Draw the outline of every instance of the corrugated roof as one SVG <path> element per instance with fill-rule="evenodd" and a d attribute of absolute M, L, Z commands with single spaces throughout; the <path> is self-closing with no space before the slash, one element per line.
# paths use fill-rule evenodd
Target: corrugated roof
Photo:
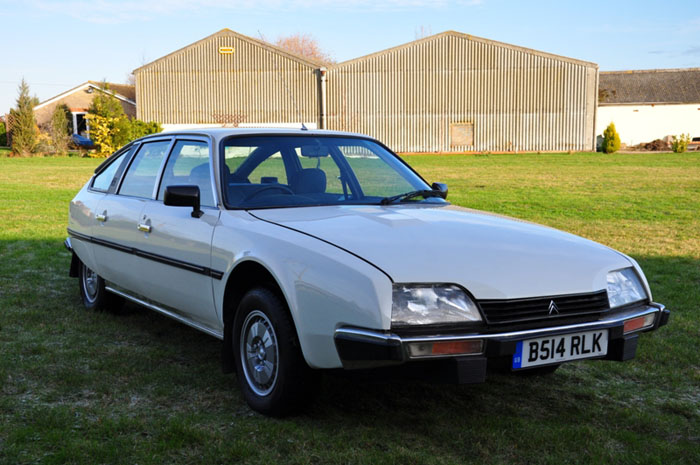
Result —
<path fill-rule="evenodd" d="M 530 54 L 596 68 L 599 66 L 595 63 L 576 59 L 540 51 L 510 44 L 487 39 L 456 31 L 449 30 L 390 48 L 367 55 L 328 66 L 329 69 L 334 68 L 339 68 L 353 63 L 389 53 L 411 47 L 447 36 L 452 36 L 496 46 L 519 51 Z"/>
<path fill-rule="evenodd" d="M 298 55 L 261 40 L 255 39 L 245 35 L 236 32 L 225 27 L 224 29 L 177 50 L 138 68 L 133 71 L 135 73 L 142 71 L 151 67 L 178 54 L 180 54 L 201 43 L 211 39 L 222 35 L 235 37 L 239 39 L 247 41 L 281 55 L 285 56 L 305 65 L 316 69 L 325 65 L 312 59 Z"/>
<path fill-rule="evenodd" d="M 685 69 L 665 69 L 600 72 L 599 79 L 599 93 L 598 100 L 600 105 L 651 103 L 659 104 L 666 103 L 700 103 L 700 68 L 689 68 Z"/>

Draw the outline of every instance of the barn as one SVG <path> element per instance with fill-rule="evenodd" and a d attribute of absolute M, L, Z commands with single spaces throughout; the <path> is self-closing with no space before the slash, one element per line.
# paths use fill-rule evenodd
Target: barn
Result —
<path fill-rule="evenodd" d="M 614 123 L 622 142 L 630 146 L 666 138 L 673 135 L 688 134 L 692 137 L 700 137 L 700 68 L 689 68 L 685 69 L 663 69 L 600 72 L 598 120 L 597 134 L 601 134 L 610 123 Z"/>
<path fill-rule="evenodd" d="M 449 31 L 366 56 L 328 66 L 294 55 L 267 43 L 225 29 L 136 70 L 137 115 L 140 119 L 160 121 L 166 129 L 200 125 L 224 124 L 244 126 L 297 125 L 366 133 L 380 139 L 396 150 L 404 152 L 546 151 L 589 150 L 594 149 L 598 68 L 596 64 Z"/>
<path fill-rule="evenodd" d="M 307 123 L 315 126 L 319 116 L 318 85 L 318 70 L 323 65 L 285 51 L 266 42 L 242 35 L 228 29 L 224 29 L 212 35 L 134 70 L 136 88 L 137 118 L 146 121 L 159 121 L 166 130 L 187 127 L 220 125 L 291 124 Z"/>
<path fill-rule="evenodd" d="M 328 71 L 328 127 L 368 133 L 379 138 L 398 151 L 414 152 L 429 151 L 549 151 L 590 150 L 594 139 L 595 101 L 598 68 L 595 64 L 484 39 L 453 31 L 449 31 L 336 65 Z"/>

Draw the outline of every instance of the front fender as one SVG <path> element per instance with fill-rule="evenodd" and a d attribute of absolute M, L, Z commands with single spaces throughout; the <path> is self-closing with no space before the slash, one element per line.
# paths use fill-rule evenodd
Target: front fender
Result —
<path fill-rule="evenodd" d="M 214 281 L 215 300 L 222 316 L 226 283 L 233 269 L 242 262 L 252 260 L 264 266 L 273 276 L 285 297 L 295 325 L 303 354 L 308 364 L 315 368 L 340 368 L 342 364 L 335 347 L 333 336 L 338 327 L 347 325 L 379 329 L 389 329 L 391 320 L 391 303 L 392 283 L 388 276 L 373 266 L 334 246 L 304 234 L 256 219 L 244 211 L 232 211 L 224 213 L 214 233 L 212 247 L 212 269 L 225 270 L 223 279 Z"/>

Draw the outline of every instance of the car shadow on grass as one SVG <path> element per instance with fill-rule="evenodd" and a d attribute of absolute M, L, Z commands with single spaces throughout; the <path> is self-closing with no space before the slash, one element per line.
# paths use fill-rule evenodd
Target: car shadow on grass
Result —
<path fill-rule="evenodd" d="M 485 384 L 469 385 L 434 384 L 409 380 L 378 380 L 361 373 L 326 373 L 321 377 L 312 402 L 304 412 L 282 420 L 262 417 L 249 409 L 239 391 L 235 375 L 220 372 L 220 341 L 149 310 L 128 303 L 122 313 L 86 312 L 81 306 L 77 281 L 66 276 L 70 256 L 51 241 L 16 241 L 0 243 L 0 257 L 6 265 L 0 272 L 0 344 L 4 350 L 0 362 L 0 415 L 5 423 L 0 433 L 9 454 L 36 447 L 35 436 L 61 430 L 55 419 L 41 427 L 42 420 L 64 411 L 66 432 L 53 445 L 58 448 L 67 439 L 80 443 L 76 431 L 90 430 L 97 439 L 115 435 L 111 440 L 144 445 L 143 456 L 137 451 L 131 460 L 145 463 L 154 437 L 180 438 L 182 428 L 188 441 L 165 444 L 153 454 L 161 458 L 178 451 L 194 450 L 215 462 L 238 455 L 254 462 L 287 461 L 305 463 L 416 463 L 473 461 L 579 463 L 594 461 L 633 462 L 640 457 L 664 463 L 691 463 L 700 456 L 700 399 L 696 393 L 700 378 L 700 361 L 696 345 L 700 327 L 700 260 L 690 257 L 637 257 L 650 280 L 655 299 L 673 311 L 670 324 L 658 332 L 642 335 L 636 359 L 625 363 L 586 361 L 565 365 L 551 376 L 525 378 L 490 371 Z M 242 438 L 235 452 L 225 440 L 231 437 Z M 109 428 L 92 419 L 110 419 Z M 255 440 L 265 444 L 255 449 Z"/>
<path fill-rule="evenodd" d="M 583 393 L 575 394 L 573 403 L 568 395 L 559 400 L 551 396 L 551 384 L 559 387 L 568 382 L 580 387 L 584 381 L 599 382 L 589 379 L 588 372 L 606 371 L 606 367 L 613 367 L 612 372 L 624 376 L 624 366 L 637 367 L 641 362 L 634 361 L 627 364 L 612 362 L 585 362 L 565 365 L 552 375 L 527 378 L 490 370 L 485 385 L 469 385 L 435 384 L 401 377 L 394 379 L 387 377 L 374 378 L 372 374 L 347 372 L 330 372 L 323 376 L 321 382 L 323 387 L 316 390 L 316 398 L 309 411 L 312 416 L 334 410 L 345 418 L 406 410 L 425 412 L 449 399 L 447 411 L 473 412 L 485 407 L 494 408 L 501 405 L 510 410 L 513 405 L 545 402 L 549 410 L 559 407 L 566 410 L 577 409 L 582 400 L 596 397 Z M 683 338 L 697 334 L 700 322 L 696 316 L 700 299 L 700 260 L 680 257 L 637 257 L 649 278 L 655 299 L 673 310 L 672 323 L 679 319 L 680 333 L 663 328 L 657 333 L 642 336 L 639 349 L 642 362 L 652 362 L 658 365 L 644 368 L 652 371 L 676 359 L 662 356 L 669 351 L 658 350 L 665 340 L 671 340 L 676 349 L 685 352 L 689 345 L 684 343 Z M 183 368 L 205 365 L 207 370 L 212 369 L 219 375 L 220 341 L 135 304 L 127 303 L 119 315 L 105 315 L 119 328 L 149 346 L 159 346 L 163 364 L 174 363 Z M 73 291 L 75 305 L 80 306 L 76 282 Z M 698 357 L 687 354 L 689 363 L 697 365 Z"/>

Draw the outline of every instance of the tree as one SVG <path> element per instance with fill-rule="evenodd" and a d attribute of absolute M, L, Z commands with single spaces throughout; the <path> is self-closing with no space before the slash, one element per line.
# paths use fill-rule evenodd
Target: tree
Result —
<path fill-rule="evenodd" d="M 19 155 L 27 155 L 32 153 L 37 144 L 38 130 L 35 119 L 34 111 L 34 107 L 37 103 L 37 98 L 29 96 L 29 86 L 23 78 L 18 89 L 19 93 L 16 103 L 16 108 L 9 111 L 12 119 L 12 132 L 11 136 L 12 146 L 12 153 Z"/>
<path fill-rule="evenodd" d="M 315 38 L 309 34 L 298 33 L 293 35 L 280 37 L 276 40 L 275 45 L 283 49 L 301 56 L 323 63 L 331 64 L 335 62 L 330 54 L 323 50 L 321 48 Z"/>
<path fill-rule="evenodd" d="M 51 141 L 51 145 L 56 153 L 66 153 L 68 148 L 68 144 L 70 140 L 70 128 L 69 124 L 70 118 L 70 111 L 65 104 L 55 106 L 49 126 L 49 134 Z"/>
<path fill-rule="evenodd" d="M 111 92 L 107 84 L 103 82 L 102 89 L 93 99 L 87 117 L 90 123 L 90 138 L 95 145 L 97 155 L 104 156 L 114 152 L 120 147 L 137 138 L 162 131 L 160 124 L 156 122 L 147 123 L 136 119 L 130 120 L 119 101 Z"/>
<path fill-rule="evenodd" d="M 95 95 L 89 108 L 87 117 L 90 122 L 90 137 L 93 141 L 99 154 L 108 154 L 112 152 L 130 141 L 131 124 L 120 102 L 111 92 L 107 83 L 103 83 L 100 90 Z"/>
<path fill-rule="evenodd" d="M 420 27 L 416 29 L 414 35 L 416 40 L 418 40 L 429 36 L 432 35 L 432 31 L 430 26 L 424 27 L 426 26 L 421 25 Z"/>
<path fill-rule="evenodd" d="M 0 146 L 7 146 L 7 145 L 6 121 L 5 123 L 4 119 L 0 118 Z"/>
<path fill-rule="evenodd" d="M 687 149 L 690 142 L 690 134 L 682 134 L 679 136 L 672 135 L 672 149 L 674 153 L 684 153 Z"/>
<path fill-rule="evenodd" d="M 620 137 L 615 128 L 615 124 L 611 122 L 605 130 L 603 134 L 603 141 L 602 148 L 603 152 L 607 153 L 611 153 L 615 152 L 620 149 L 621 143 Z"/>

